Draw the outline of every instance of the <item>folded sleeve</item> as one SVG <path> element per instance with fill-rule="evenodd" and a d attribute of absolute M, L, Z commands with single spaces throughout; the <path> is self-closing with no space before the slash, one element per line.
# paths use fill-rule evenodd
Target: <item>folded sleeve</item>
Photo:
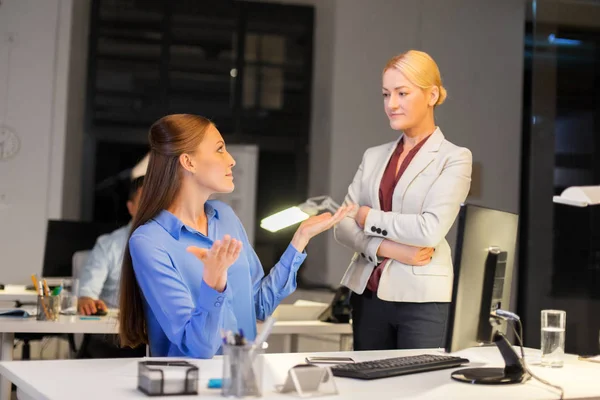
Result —
<path fill-rule="evenodd" d="M 374 237 L 367 234 L 357 225 L 353 217 L 347 216 L 334 226 L 334 236 L 336 241 L 342 245 L 356 252 L 374 264 L 378 263 L 377 253 L 381 244 L 384 239 L 379 237 Z M 355 204 L 359 206 L 364 205 L 359 203 L 359 197 L 362 190 L 362 177 L 365 160 L 364 156 L 352 182 L 349 186 L 347 194 L 345 198 L 344 205 Z"/>
<path fill-rule="evenodd" d="M 472 158 L 471 152 L 467 148 L 462 148 L 449 158 L 441 173 L 430 188 L 427 194 L 420 214 L 404 214 L 396 212 L 389 212 L 373 209 L 369 211 L 363 231 L 367 236 L 389 239 L 396 242 L 414 246 L 427 247 L 433 247 L 439 244 L 447 234 L 458 214 L 461 204 L 467 197 L 471 182 Z"/>

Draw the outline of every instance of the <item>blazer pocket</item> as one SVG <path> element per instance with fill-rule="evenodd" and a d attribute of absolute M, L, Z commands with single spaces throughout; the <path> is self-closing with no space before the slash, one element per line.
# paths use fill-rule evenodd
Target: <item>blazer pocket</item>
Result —
<path fill-rule="evenodd" d="M 412 266 L 413 274 L 418 275 L 429 275 L 444 276 L 448 276 L 451 270 L 451 266 L 440 264 L 436 265 L 416 266 Z"/>

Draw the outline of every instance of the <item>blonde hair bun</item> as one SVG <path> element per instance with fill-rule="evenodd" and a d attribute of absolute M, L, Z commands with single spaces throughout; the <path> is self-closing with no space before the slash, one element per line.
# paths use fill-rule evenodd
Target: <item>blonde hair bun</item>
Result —
<path fill-rule="evenodd" d="M 430 55 L 424 52 L 416 50 L 409 50 L 390 59 L 386 64 L 384 68 L 383 73 L 392 68 L 399 70 L 410 82 L 424 90 L 427 90 L 437 86 L 439 89 L 439 97 L 436 106 L 443 104 L 447 97 L 447 92 L 442 84 L 441 75 L 437 64 Z"/>
<path fill-rule="evenodd" d="M 444 103 L 447 97 L 447 91 L 444 86 L 439 86 L 439 96 L 437 102 L 436 101 L 436 106 Z"/>

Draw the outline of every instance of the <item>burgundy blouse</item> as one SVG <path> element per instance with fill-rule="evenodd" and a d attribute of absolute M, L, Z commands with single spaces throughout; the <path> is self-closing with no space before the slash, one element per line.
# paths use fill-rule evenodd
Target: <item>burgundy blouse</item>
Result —
<path fill-rule="evenodd" d="M 412 148 L 403 161 L 396 175 L 397 164 L 404 149 L 403 143 L 403 139 L 399 141 L 397 146 L 385 169 L 380 185 L 379 194 L 380 207 L 382 211 L 388 212 L 392 211 L 393 195 L 396 186 L 400 178 L 405 171 L 412 160 L 431 135 L 429 135 Z M 386 257 L 381 263 L 376 266 L 371 275 L 367 284 L 367 289 L 376 293 L 378 288 L 379 283 L 382 272 L 387 259 Z"/>

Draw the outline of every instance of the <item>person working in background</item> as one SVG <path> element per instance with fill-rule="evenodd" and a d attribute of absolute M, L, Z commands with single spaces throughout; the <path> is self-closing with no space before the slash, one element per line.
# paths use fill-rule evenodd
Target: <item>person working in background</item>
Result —
<path fill-rule="evenodd" d="M 80 314 L 87 315 L 105 314 L 109 308 L 118 308 L 121 270 L 123 255 L 130 233 L 132 222 L 110 233 L 99 237 L 80 273 L 80 282 L 78 308 Z M 138 349 L 122 349 L 117 346 L 116 337 L 104 335 L 86 335 L 77 358 L 92 358 L 137 357 L 145 355 L 145 346 Z M 137 211 L 142 192 L 144 178 L 148 162 L 148 155 L 132 169 L 127 207 L 128 211 L 133 219 Z"/>

